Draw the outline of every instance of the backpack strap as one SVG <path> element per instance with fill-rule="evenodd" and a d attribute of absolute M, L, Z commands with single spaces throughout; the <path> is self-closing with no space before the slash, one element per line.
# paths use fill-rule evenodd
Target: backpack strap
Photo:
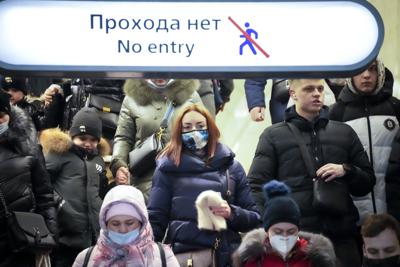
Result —
<path fill-rule="evenodd" d="M 88 265 L 89 260 L 91 255 L 94 248 L 94 246 L 91 246 L 86 253 L 82 267 L 87 267 Z"/>
<path fill-rule="evenodd" d="M 157 242 L 157 245 L 159 249 L 161 258 L 162 267 L 166 267 L 167 266 L 166 263 L 166 258 L 164 249 L 161 243 Z"/>

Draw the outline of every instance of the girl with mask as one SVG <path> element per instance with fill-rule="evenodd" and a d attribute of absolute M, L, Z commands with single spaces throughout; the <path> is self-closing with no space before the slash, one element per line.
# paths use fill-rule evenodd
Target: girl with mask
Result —
<path fill-rule="evenodd" d="M 246 232 L 258 226 L 260 217 L 255 203 L 252 197 L 243 167 L 234 159 L 235 155 L 228 147 L 219 142 L 220 133 L 209 112 L 203 107 L 196 105 L 189 105 L 178 114 L 173 127 L 170 141 L 158 157 L 148 206 L 150 219 L 154 232 L 155 240 L 162 241 L 167 230 L 165 242 L 171 245 L 174 253 L 194 252 L 206 249 L 215 248 L 216 267 L 231 266 L 230 259 L 231 254 L 241 242 L 239 232 Z M 225 200 L 218 206 L 208 206 L 214 215 L 223 217 L 227 223 L 227 229 L 219 233 L 212 230 L 202 230 L 198 228 L 195 202 L 200 193 L 207 190 L 212 190 L 220 193 Z M 192 266 L 197 266 L 195 261 Z"/>
<path fill-rule="evenodd" d="M 241 245 L 235 253 L 233 257 L 235 267 L 321 267 L 336 267 L 336 258 L 332 243 L 325 236 L 303 232 L 299 232 L 300 210 L 297 204 L 290 196 L 290 190 L 284 183 L 273 180 L 265 184 L 263 188 L 266 200 L 266 204 L 263 219 L 263 229 L 257 229 L 250 232 L 245 236 Z"/>
<path fill-rule="evenodd" d="M 164 253 L 166 267 L 179 267 L 177 260 L 168 246 L 159 246 L 153 240 L 153 233 L 148 219 L 148 215 L 144 200 L 143 194 L 137 189 L 133 187 L 125 185 L 121 185 L 115 187 L 108 192 L 101 207 L 99 220 L 101 231 L 95 247 L 86 249 L 79 254 L 74 262 L 73 267 L 79 267 L 84 266 L 85 258 L 89 258 L 87 266 L 128 267 L 163 267 L 161 254 Z"/>

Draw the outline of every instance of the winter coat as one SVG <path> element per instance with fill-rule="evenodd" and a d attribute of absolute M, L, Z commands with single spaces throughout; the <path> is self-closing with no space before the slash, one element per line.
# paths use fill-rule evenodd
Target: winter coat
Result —
<path fill-rule="evenodd" d="M 304 232 L 299 232 L 299 239 L 286 261 L 277 253 L 273 251 L 272 247 L 269 244 L 267 235 L 264 229 L 256 229 L 246 234 L 241 245 L 240 246 L 233 256 L 234 266 L 239 267 L 243 266 L 248 267 L 321 267 L 336 267 L 336 257 L 332 243 L 325 236 Z"/>
<path fill-rule="evenodd" d="M 393 143 L 394 138 L 399 128 L 399 122 L 397 118 L 400 114 L 400 101 L 391 95 L 391 89 L 384 86 L 378 86 L 372 95 L 359 95 L 355 89 L 346 85 L 340 94 L 338 102 L 330 108 L 330 119 L 344 122 L 352 127 L 357 134 L 373 166 L 376 178 L 376 184 L 374 188 L 374 192 L 376 207 L 378 213 L 387 213 L 386 183 L 385 178 Z M 364 221 L 368 214 L 374 213 L 371 194 L 361 197 L 354 197 L 355 204 L 359 211 L 361 219 L 360 224 Z M 393 106 L 398 106 L 397 111 Z"/>
<path fill-rule="evenodd" d="M 59 239 L 60 244 L 71 248 L 78 249 L 87 248 L 95 242 L 99 233 L 98 216 L 102 201 L 99 195 L 99 187 L 101 176 L 105 176 L 105 165 L 101 156 L 96 153 L 89 155 L 86 154 L 85 150 L 73 144 L 70 136 L 57 129 L 50 129 L 45 131 L 41 137 L 41 142 L 44 146 L 46 163 L 46 167 L 50 175 L 55 191 L 55 197 L 58 205 Z"/>
<path fill-rule="evenodd" d="M 313 193 L 313 177 L 308 177 L 306 168 L 299 147 L 292 133 L 286 123 L 282 122 L 266 128 L 260 137 L 253 161 L 248 174 L 248 178 L 254 195 L 260 208 L 264 207 L 264 200 L 261 188 L 263 184 L 273 179 L 279 179 L 291 187 L 293 196 L 300 208 L 302 216 L 300 222 L 300 229 L 307 231 L 321 233 L 330 237 L 341 238 L 350 237 L 356 233 L 356 222 L 359 218 L 358 213 L 349 195 L 347 200 L 348 212 L 340 216 L 335 216 L 328 213 L 324 214 L 318 214 L 312 205 Z M 328 109 L 325 105 L 317 118 L 310 122 L 298 115 L 294 106 L 285 111 L 286 121 L 294 124 L 299 129 L 313 159 L 316 170 L 328 163 L 340 164 L 347 163 L 351 168 L 344 177 L 336 179 L 346 185 L 350 194 L 357 196 L 364 196 L 370 192 L 375 182 L 373 171 L 366 154 L 354 130 L 349 126 L 343 123 L 328 120 Z"/>
<path fill-rule="evenodd" d="M 149 220 L 148 214 L 142 193 L 138 190 L 130 186 L 125 185 L 115 187 L 106 195 L 100 211 L 99 222 L 101 229 L 101 233 L 96 245 L 90 255 L 89 261 L 87 266 L 93 266 L 100 267 L 104 266 L 111 267 L 117 266 L 132 267 L 140 266 L 143 267 L 161 267 L 161 253 L 157 245 L 153 240 L 153 234 Z M 128 203 L 134 206 L 141 218 L 141 222 L 140 231 L 138 237 L 130 243 L 123 245 L 119 245 L 113 242 L 108 236 L 107 224 L 106 219 L 107 211 L 116 203 Z M 180 267 L 169 246 L 163 245 L 167 267 Z M 86 248 L 77 257 L 72 267 L 81 267 L 88 252 Z"/>
<path fill-rule="evenodd" d="M 124 86 L 125 95 L 119 117 L 118 125 L 114 139 L 113 156 L 110 167 L 114 176 L 120 167 L 128 167 L 129 160 L 128 155 L 135 147 L 159 129 L 161 121 L 171 100 L 175 102 L 177 106 L 175 109 L 174 115 L 178 113 L 179 108 L 189 103 L 201 103 L 200 98 L 196 91 L 199 85 L 197 80 L 178 80 L 165 90 L 164 95 L 158 93 L 149 88 L 144 80 L 127 80 Z M 144 177 L 135 177 L 131 176 L 131 182 L 140 190 L 144 193 L 146 200 L 151 188 L 151 180 L 154 170 L 150 170 Z M 165 140 L 169 140 L 169 126 L 166 131 L 166 135 Z M 170 120 L 170 125 L 173 120 L 173 116 Z"/>
<path fill-rule="evenodd" d="M 259 214 L 255 203 L 250 193 L 250 189 L 243 169 L 239 162 L 235 161 L 233 152 L 223 144 L 218 144 L 215 155 L 207 164 L 198 157 L 188 151 L 182 150 L 180 166 L 176 166 L 168 157 L 162 157 L 157 162 L 157 167 L 153 179 L 153 185 L 148 206 L 150 221 L 152 225 L 156 242 L 162 240 L 168 227 L 166 242 L 171 244 L 175 253 L 185 252 L 213 247 L 218 236 L 217 232 L 197 229 L 197 215 L 195 205 L 195 200 L 200 193 L 206 190 L 221 192 L 222 197 L 228 201 L 232 210 L 232 218 L 227 221 L 228 230 L 221 232 L 222 243 L 218 249 L 219 258 L 225 262 L 218 266 L 226 266 L 232 253 L 240 243 L 240 237 L 239 232 L 246 232 L 259 226 Z M 233 195 L 228 199 L 226 193 L 228 188 L 227 169 L 229 173 L 229 185 Z"/>
<path fill-rule="evenodd" d="M 50 231 L 57 236 L 57 225 L 53 195 L 53 188 L 51 184 L 49 176 L 45 168 L 43 155 L 41 149 L 38 144 L 36 131 L 33 124 L 24 111 L 12 105 L 8 131 L 3 134 L 0 138 L 0 187 L 9 211 L 22 211 L 39 213 L 43 216 Z M 6 223 L 4 215 L 4 208 L 0 203 L 0 266 L 7 257 L 12 256 L 7 239 Z M 11 262 L 9 266 L 17 266 Z"/>

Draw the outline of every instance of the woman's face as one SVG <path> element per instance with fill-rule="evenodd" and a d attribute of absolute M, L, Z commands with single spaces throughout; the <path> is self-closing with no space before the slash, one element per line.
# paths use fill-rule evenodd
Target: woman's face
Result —
<path fill-rule="evenodd" d="M 116 232 L 121 233 L 125 233 L 130 232 L 136 229 L 141 226 L 141 222 L 136 218 L 132 216 L 126 215 L 118 215 L 111 217 L 107 222 L 107 229 Z"/>
<path fill-rule="evenodd" d="M 208 127 L 206 118 L 203 115 L 196 111 L 189 111 L 183 116 L 182 121 L 182 133 L 184 133 L 196 130 L 206 130 Z"/>
<path fill-rule="evenodd" d="M 268 236 L 270 237 L 275 235 L 286 236 L 284 237 L 291 236 L 297 236 L 299 231 L 298 227 L 295 225 L 291 223 L 281 222 L 283 223 L 278 223 L 271 226 L 268 230 Z"/>

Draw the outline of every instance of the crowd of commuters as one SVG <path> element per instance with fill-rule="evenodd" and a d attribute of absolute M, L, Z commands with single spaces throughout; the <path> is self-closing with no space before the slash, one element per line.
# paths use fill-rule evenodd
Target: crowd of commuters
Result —
<path fill-rule="evenodd" d="M 107 83 L 92 81 L 71 83 L 69 87 L 64 84 L 47 84 L 37 99 L 27 95 L 31 78 L 2 77 L 0 93 L 0 193 L 2 200 L 0 211 L 0 266 L 36 266 L 38 254 L 50 256 L 52 266 L 200 266 L 235 267 L 270 266 L 309 267 L 400 266 L 400 219 L 399 145 L 400 101 L 392 96 L 393 78 L 380 60 L 376 59 L 359 74 L 345 80 L 304 79 L 274 80 L 271 108 L 274 123 L 261 134 L 248 175 L 229 147 L 219 141 L 220 133 L 214 118 L 223 110 L 233 86 L 231 80 L 130 79 L 113 83 L 114 93 L 123 95 L 113 138 L 103 139 L 108 113 L 116 111 L 113 105 L 106 102 Z M 24 249 L 16 251 L 10 246 L 9 215 L 4 206 L 10 211 L 28 212 L 40 214 L 58 245 L 50 251 Z M 263 121 L 265 116 L 264 80 L 246 80 L 246 92 L 251 120 Z M 141 147 L 153 134 L 157 134 L 164 145 L 150 165 L 131 167 L 131 151 Z M 317 184 L 337 185 L 342 195 L 322 195 L 343 204 L 339 210 L 330 203 L 324 210 L 316 206 Z M 328 107 L 325 100 L 325 90 L 333 90 L 337 102 Z M 106 99 L 100 106 L 95 100 Z M 102 91 L 100 98 L 92 97 Z"/>

